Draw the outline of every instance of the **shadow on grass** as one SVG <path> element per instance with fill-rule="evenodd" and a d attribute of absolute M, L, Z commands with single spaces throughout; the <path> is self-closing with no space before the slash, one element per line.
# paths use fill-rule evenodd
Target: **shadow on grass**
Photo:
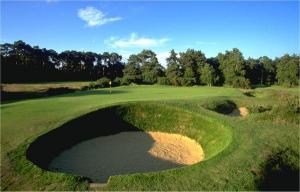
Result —
<path fill-rule="evenodd" d="M 148 152 L 154 144 L 154 140 L 147 134 L 136 127 L 124 121 L 117 113 L 118 107 L 110 107 L 110 108 L 99 110 L 88 114 L 66 123 L 60 127 L 49 132 L 37 138 L 29 147 L 26 153 L 26 158 L 41 168 L 52 171 L 71 173 L 89 178 L 92 182 L 106 182 L 110 175 L 114 175 L 153 171 L 157 171 L 177 167 L 181 165 L 164 160 L 151 156 Z M 129 133 L 138 133 L 133 135 Z"/>
<path fill-rule="evenodd" d="M 284 149 L 286 150 L 281 150 L 270 155 L 266 161 L 261 165 L 261 169 L 256 179 L 256 183 L 259 190 L 266 191 L 299 191 L 299 156 L 293 151 L 289 149 Z"/>
<path fill-rule="evenodd" d="M 1 102 L 2 104 L 11 103 L 23 100 L 41 98 L 49 97 L 53 96 L 66 97 L 89 96 L 90 95 L 109 95 L 125 93 L 128 91 L 120 90 L 113 90 L 111 91 L 107 89 L 103 90 L 86 90 L 72 89 L 65 87 L 61 87 L 59 88 L 51 88 L 49 89 L 36 92 L 9 92 L 1 91 Z M 70 93 L 75 93 L 73 94 L 68 94 Z"/>
<path fill-rule="evenodd" d="M 217 100 L 212 100 L 207 102 L 202 105 L 204 108 L 224 114 L 228 114 L 232 113 L 236 108 L 237 110 L 237 106 L 233 101 L 227 100 L 223 100 L 215 99 Z"/>

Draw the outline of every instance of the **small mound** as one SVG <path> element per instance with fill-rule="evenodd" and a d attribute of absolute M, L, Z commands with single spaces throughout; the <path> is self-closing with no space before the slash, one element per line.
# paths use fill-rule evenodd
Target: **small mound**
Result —
<path fill-rule="evenodd" d="M 248 109 L 245 107 L 241 107 L 237 109 L 234 109 L 230 115 L 233 116 L 239 116 L 246 117 L 249 113 Z"/>
<path fill-rule="evenodd" d="M 177 134 L 173 134 L 158 132 L 148 132 L 148 134 L 152 137 L 155 142 L 153 146 L 148 152 L 155 157 L 174 162 L 180 164 L 189 165 L 194 164 L 204 159 L 204 153 L 202 147 L 195 141 L 185 136 L 184 136 Z"/>

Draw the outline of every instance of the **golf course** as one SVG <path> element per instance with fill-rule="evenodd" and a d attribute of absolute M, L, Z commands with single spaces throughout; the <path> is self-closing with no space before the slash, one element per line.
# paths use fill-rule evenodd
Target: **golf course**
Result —
<path fill-rule="evenodd" d="M 16 1 L 2 0 L 0 4 L 1 15 L 0 42 L 0 129 L 1 136 L 0 191 L 300 191 L 300 106 L 299 1 L 166 1 L 136 0 L 132 1 L 114 0 L 58 0 Z"/>
<path fill-rule="evenodd" d="M 181 87 L 150 85 L 134 85 L 110 88 L 103 88 L 35 99 L 22 100 L 1 104 L 1 190 L 157 190 L 261 190 L 279 187 L 294 189 L 298 187 L 299 171 L 299 113 L 290 109 L 295 105 L 293 98 L 298 102 L 298 88 L 282 88 L 277 86 L 247 90 L 234 88 L 198 86 L 190 87 Z M 126 169 L 114 172 L 113 169 L 106 168 L 107 173 L 100 180 L 88 175 L 84 169 L 92 169 L 88 164 L 81 165 L 82 174 L 76 170 L 72 172 L 49 169 L 50 162 L 63 151 L 68 150 L 79 143 L 94 142 L 86 145 L 85 150 L 97 148 L 88 154 L 82 162 L 92 162 L 85 159 L 116 157 L 110 161 L 117 165 L 127 165 Z M 179 162 L 175 165 L 170 158 L 163 159 L 163 155 L 149 159 L 149 151 L 157 140 L 153 140 L 153 133 L 158 133 L 170 135 L 180 135 L 198 143 L 203 151 L 202 159 L 189 163 Z M 134 164 L 126 163 L 126 149 L 119 149 L 117 143 L 122 141 L 122 133 L 127 134 L 126 138 L 131 138 L 131 149 L 137 153 L 134 159 L 145 158 Z M 232 112 L 241 107 L 248 109 L 248 115 L 232 114 Z M 105 137 L 111 137 L 104 150 L 96 144 L 102 142 Z M 140 133 L 140 135 L 127 136 L 130 133 Z M 160 163 L 160 168 L 152 167 Z M 271 166 L 279 166 L 275 171 Z M 277 178 L 283 174 L 285 179 Z M 94 183 L 101 183 L 101 185 L 90 185 Z M 103 162 L 95 161 L 92 165 Z M 104 138 L 101 140 L 92 140 L 98 138 Z M 149 161 L 148 167 L 138 165 L 146 165 Z M 83 155 L 79 151 L 76 155 Z"/>

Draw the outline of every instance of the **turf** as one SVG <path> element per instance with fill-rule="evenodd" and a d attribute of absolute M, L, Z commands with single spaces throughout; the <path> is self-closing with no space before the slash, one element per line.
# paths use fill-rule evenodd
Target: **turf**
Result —
<path fill-rule="evenodd" d="M 286 121 L 282 124 L 262 117 L 264 113 L 250 114 L 248 118 L 231 117 L 203 108 L 204 104 L 216 99 L 233 101 L 239 106 L 250 106 L 256 104 L 263 104 L 276 105 L 279 101 L 274 97 L 269 97 L 269 92 L 276 93 L 281 92 L 279 88 L 267 88 L 265 92 L 263 88 L 256 89 L 253 97 L 248 96 L 238 89 L 215 87 L 191 87 L 187 88 L 181 87 L 155 86 L 127 86 L 113 88 L 111 95 L 108 89 L 102 89 L 79 92 L 47 98 L 29 100 L 1 105 L 1 190 L 87 190 L 88 186 L 84 178 L 63 174 L 44 171 L 34 165 L 26 159 L 24 153 L 29 145 L 36 137 L 57 127 L 68 121 L 91 111 L 113 105 L 122 104 L 126 106 L 132 103 L 129 107 L 123 107 L 123 117 L 129 122 L 144 130 L 151 130 L 156 129 L 168 132 L 182 133 L 199 141 L 203 146 L 207 158 L 204 162 L 191 166 L 162 172 L 116 176 L 110 178 L 108 186 L 102 190 L 257 190 L 258 186 L 256 180 L 260 170 L 260 166 L 274 149 L 283 148 L 288 148 L 294 151 L 299 160 L 299 130 L 298 123 Z M 147 113 L 144 119 L 138 118 L 141 112 Z M 215 131 L 213 127 L 222 127 L 223 132 Z M 156 113 L 161 113 L 165 118 L 157 119 Z M 284 90 L 295 94 L 295 90 Z M 208 144 L 215 141 L 215 145 Z M 226 139 L 213 139 L 220 137 Z M 175 124 L 179 126 L 170 126 Z"/>

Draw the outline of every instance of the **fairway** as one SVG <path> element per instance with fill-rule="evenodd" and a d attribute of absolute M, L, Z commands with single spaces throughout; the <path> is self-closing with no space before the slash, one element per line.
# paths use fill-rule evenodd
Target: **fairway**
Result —
<path fill-rule="evenodd" d="M 299 127 L 294 122 L 279 123 L 263 118 L 268 112 L 259 113 L 250 111 L 247 116 L 233 116 L 215 112 L 212 106 L 217 105 L 225 100 L 231 100 L 238 107 L 250 108 L 257 104 L 267 105 L 271 104 L 275 106 L 279 97 L 269 98 L 269 92 L 281 94 L 277 89 L 258 89 L 259 97 L 249 97 L 240 89 L 217 87 L 185 87 L 145 86 L 127 86 L 112 88 L 111 92 L 107 89 L 99 89 L 88 91 L 78 91 L 74 93 L 45 98 L 22 101 L 1 105 L 2 118 L 1 131 L 2 185 L 2 189 L 9 190 L 27 189 L 34 190 L 85 190 L 89 189 L 88 179 L 82 177 L 64 173 L 45 171 L 41 168 L 47 163 L 38 156 L 50 157 L 48 148 L 36 148 L 29 144 L 36 140 L 37 146 L 42 146 L 43 142 L 52 148 L 65 140 L 64 145 L 72 145 L 72 138 L 61 140 L 52 134 L 47 134 L 51 129 L 55 133 L 72 133 L 85 137 L 86 133 L 81 125 L 89 124 L 91 130 L 97 131 L 88 133 L 95 136 L 103 134 L 105 130 L 117 130 L 113 127 L 124 127 L 125 123 L 146 131 L 159 131 L 184 135 L 197 141 L 202 146 L 205 156 L 204 161 L 189 166 L 156 172 L 129 174 L 124 173 L 109 178 L 106 187 L 97 189 L 114 190 L 255 190 L 259 188 L 257 182 L 261 169 L 261 165 L 274 150 L 288 148 L 298 153 Z M 32 158 L 29 153 L 38 149 L 41 150 Z M 120 126 L 116 120 L 120 117 L 124 123 Z M 42 134 L 44 139 L 39 142 L 36 138 Z M 111 129 L 102 125 L 111 125 Z M 66 138 L 67 134 L 63 134 L 62 138 Z"/>

